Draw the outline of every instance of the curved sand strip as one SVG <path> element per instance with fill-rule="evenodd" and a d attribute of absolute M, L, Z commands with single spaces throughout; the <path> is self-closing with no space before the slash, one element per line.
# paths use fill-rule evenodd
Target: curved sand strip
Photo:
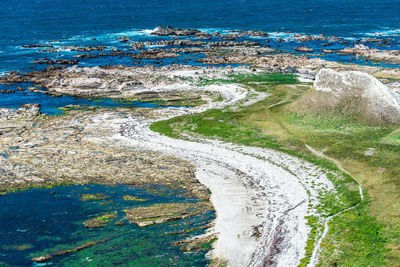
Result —
<path fill-rule="evenodd" d="M 151 150 L 179 157 L 189 161 L 196 166 L 196 178 L 211 190 L 211 201 L 216 211 L 215 226 L 210 231 L 218 234 L 211 257 L 227 261 L 230 266 L 297 266 L 305 254 L 305 246 L 309 231 L 305 217 L 315 212 L 309 208 L 309 202 L 316 203 L 318 194 L 321 190 L 333 190 L 333 186 L 322 171 L 316 167 L 300 159 L 273 150 L 236 145 L 223 142 L 206 140 L 188 141 L 173 139 L 151 131 L 148 126 L 156 120 L 137 118 L 113 120 L 116 134 L 113 139 L 140 150 Z M 241 105 L 250 104 L 266 96 L 250 92 L 236 85 L 214 86 L 213 85 L 202 89 L 219 92 L 225 97 L 224 101 L 195 108 L 171 108 L 154 111 L 163 114 L 168 118 L 180 115 L 201 112 L 211 108 L 219 108 L 240 103 Z M 249 93 L 254 98 L 248 99 Z M 99 118 L 100 122 L 106 118 Z"/>

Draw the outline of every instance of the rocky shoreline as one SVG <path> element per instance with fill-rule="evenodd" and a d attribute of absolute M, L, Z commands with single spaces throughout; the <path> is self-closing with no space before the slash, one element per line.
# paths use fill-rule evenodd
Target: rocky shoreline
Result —
<path fill-rule="evenodd" d="M 256 266 L 264 264 L 280 266 L 296 266 L 305 255 L 305 243 L 310 232 L 304 217 L 317 212 L 307 204 L 317 202 L 321 192 L 331 191 L 334 195 L 334 187 L 322 169 L 296 158 L 274 151 L 205 140 L 176 140 L 151 132 L 148 127 L 153 122 L 182 115 L 198 113 L 211 109 L 236 108 L 253 103 L 268 96 L 238 86 L 207 84 L 212 80 L 223 80 L 238 75 L 248 75 L 262 73 L 294 73 L 303 81 L 312 82 L 321 69 L 328 67 L 340 71 L 360 70 L 377 78 L 387 86 L 387 90 L 399 91 L 400 70 L 378 66 L 344 64 L 308 55 L 316 51 L 303 43 L 314 41 L 326 42 L 327 48 L 331 42 L 346 42 L 340 38 L 297 34 L 292 36 L 300 45 L 294 48 L 299 54 L 283 52 L 255 41 L 243 40 L 244 37 L 269 38 L 269 33 L 258 31 L 240 31 L 227 34 L 216 33 L 210 34 L 193 29 L 177 29 L 170 27 L 159 27 L 151 34 L 172 39 L 153 42 L 130 42 L 130 37 L 122 36 L 117 39 L 131 48 L 129 52 L 112 49 L 102 45 L 85 47 L 73 46 L 56 48 L 52 45 L 26 45 L 26 49 L 41 48 L 41 53 L 57 53 L 64 51 L 86 52 L 75 56 L 78 60 L 42 58 L 35 63 L 52 65 L 42 70 L 25 73 L 12 72 L 0 78 L 2 85 L 21 85 L 21 89 L 57 97 L 65 95 L 83 98 L 110 98 L 123 102 L 135 101 L 162 102 L 180 107 L 159 109 L 119 107 L 113 109 L 72 106 L 64 107 L 68 116 L 52 116 L 42 115 L 38 104 L 23 105 L 20 109 L 0 108 L 0 192 L 5 193 L 30 187 L 55 186 L 62 184 L 98 184 L 111 185 L 124 184 L 140 186 L 161 185 L 174 189 L 184 189 L 187 195 L 201 199 L 201 204 L 180 205 L 175 203 L 150 207 L 143 207 L 125 211 L 127 218 L 141 227 L 181 219 L 215 208 L 217 215 L 215 223 L 204 236 L 192 239 L 193 243 L 177 242 L 188 249 L 200 247 L 196 243 L 209 242 L 213 249 L 211 255 L 215 265 L 223 263 L 233 266 Z M 400 63 L 400 52 L 368 48 L 365 44 L 391 45 L 388 39 L 355 40 L 354 46 L 339 50 L 325 49 L 318 52 L 351 55 L 369 60 L 396 64 Z M 147 64 L 143 66 L 114 65 L 82 67 L 79 60 L 101 57 L 128 57 L 134 60 L 159 60 L 180 58 L 190 54 L 193 61 L 202 65 L 169 64 L 164 66 Z M 104 221 L 94 219 L 83 222 L 84 227 L 96 228 L 104 226 Z M 50 260 L 53 255 L 44 255 L 33 260 L 38 262 Z M 197 40 L 177 39 L 181 37 L 192 37 Z"/>
<path fill-rule="evenodd" d="M 177 188 L 186 189 L 193 195 L 202 199 L 208 199 L 209 195 L 206 188 L 196 181 L 194 174 L 194 168 L 188 163 L 175 157 L 166 157 L 160 154 L 143 151 L 130 151 L 121 146 L 104 140 L 113 134 L 113 128 L 96 125 L 96 121 L 106 113 L 110 120 L 130 116 L 154 116 L 151 109 L 133 110 L 120 108 L 109 114 L 107 109 L 101 109 L 94 111 L 71 111 L 67 117 L 50 117 L 33 114 L 28 110 L 24 113 L 0 116 L 0 146 L 2 153 L 0 157 L 2 178 L 0 182 L 0 190 L 5 191 L 33 186 L 54 186 L 60 184 L 85 184 L 94 183 L 112 185 L 121 183 L 135 185 L 159 184 Z"/>

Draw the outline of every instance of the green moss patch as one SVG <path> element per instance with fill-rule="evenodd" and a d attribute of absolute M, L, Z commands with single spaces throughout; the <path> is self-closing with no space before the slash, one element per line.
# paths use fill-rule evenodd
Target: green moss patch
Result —
<path fill-rule="evenodd" d="M 396 234 L 400 224 L 400 213 L 398 209 L 400 181 L 400 143 L 396 142 L 400 135 L 398 130 L 392 126 L 376 126 L 357 122 L 357 118 L 338 112 L 301 112 L 293 108 L 295 102 L 311 89 L 309 84 L 299 84 L 293 75 L 260 74 L 262 75 L 237 75 L 224 80 L 203 81 L 203 85 L 217 83 L 239 83 L 254 90 L 269 93 L 269 97 L 248 107 L 240 107 L 238 111 L 224 110 L 211 110 L 199 114 L 176 117 L 167 121 L 160 121 L 151 125 L 151 129 L 173 138 L 186 138 L 187 135 L 211 138 L 239 144 L 275 149 L 307 160 L 325 169 L 337 192 L 337 195 L 327 193 L 320 196 L 320 203 L 316 208 L 324 216 L 333 215 L 360 202 L 358 186 L 353 177 L 341 172 L 336 165 L 323 159 L 317 158 L 307 149 L 306 144 L 343 164 L 349 172 L 362 182 L 365 192 L 369 193 L 371 202 L 364 202 L 358 207 L 336 217 L 330 223 L 330 231 L 324 241 L 321 254 L 323 266 L 336 262 L 344 266 L 381 266 L 387 259 L 391 263 L 400 261 L 400 235 Z M 311 217 L 307 219 L 312 229 L 307 243 L 306 256 L 300 264 L 306 265 L 309 261 L 317 235 L 323 230 L 319 221 Z M 392 248 L 392 252 L 388 253 L 387 247 Z M 354 232 L 354 237 L 350 234 Z"/>

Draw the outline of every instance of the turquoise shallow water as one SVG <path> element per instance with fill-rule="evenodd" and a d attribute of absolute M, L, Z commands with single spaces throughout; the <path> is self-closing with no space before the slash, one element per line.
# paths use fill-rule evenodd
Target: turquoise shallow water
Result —
<path fill-rule="evenodd" d="M 294 53 L 294 47 L 302 45 L 292 40 L 280 44 L 276 39 L 290 36 L 284 32 L 333 35 L 343 37 L 349 44 L 335 43 L 327 49 L 338 49 L 355 45 L 355 39 L 365 37 L 392 38 L 392 47 L 377 47 L 381 49 L 399 49 L 400 35 L 400 2 L 396 0 L 356 0 L 352 1 L 330 0 L 305 1 L 283 0 L 268 0 L 264 1 L 248 0 L 214 1 L 207 0 L 201 1 L 188 0 L 168 1 L 157 1 L 118 0 L 114 1 L 94 0 L 81 1 L 77 0 L 66 1 L 60 0 L 22 0 L 18 1 L 4 0 L 0 3 L 0 74 L 11 70 L 25 72 L 44 69 L 47 65 L 33 64 L 34 60 L 42 58 L 63 59 L 70 59 L 79 52 L 64 51 L 59 53 L 51 53 L 39 52 L 40 48 L 32 49 L 22 48 L 22 45 L 37 44 L 51 44 L 57 47 L 70 45 L 87 46 L 105 45 L 108 53 L 113 47 L 128 52 L 130 47 L 116 40 L 117 36 L 125 35 L 132 37 L 131 41 L 153 41 L 166 39 L 148 35 L 150 31 L 160 25 L 196 28 L 211 32 L 228 32 L 232 30 L 262 30 L 270 33 L 268 44 L 264 39 L 255 39 L 263 45 Z M 25 103 L 41 103 L 44 113 L 57 114 L 55 107 L 71 104 L 96 104 L 85 99 L 77 99 L 70 97 L 55 98 L 25 91 L 20 93 L 10 94 L 0 94 L 0 107 L 16 107 Z M 80 59 L 79 66 L 110 65 L 122 64 L 135 66 L 149 64 L 161 65 L 177 63 L 197 65 L 196 58 L 188 56 L 157 61 L 151 60 L 134 60 L 129 57 L 105 57 Z M 334 54 L 327 54 L 324 59 L 363 64 L 374 64 L 361 59 L 357 59 L 350 56 L 338 56 Z M 306 44 L 316 50 L 325 48 L 322 41 L 313 41 Z M 0 86 L 0 91 L 13 89 L 8 86 Z M 112 108 L 113 103 L 103 104 Z M 137 102 L 132 105 L 142 105 Z M 369 44 L 375 48 L 376 44 Z"/>
<path fill-rule="evenodd" d="M 356 39 L 365 37 L 392 38 L 392 47 L 378 47 L 374 44 L 368 45 L 382 49 L 399 49 L 400 35 L 400 2 L 396 0 L 356 0 L 352 1 L 336 0 L 297 1 L 291 0 L 236 0 L 226 1 L 196 0 L 154 1 L 120 0 L 109 1 L 101 0 L 18 0 L 1 0 L 0 5 L 0 76 L 11 70 L 25 72 L 44 69 L 47 65 L 33 64 L 34 60 L 46 57 L 54 59 L 72 59 L 78 52 L 44 53 L 35 48 L 22 48 L 22 45 L 50 43 L 56 47 L 71 45 L 86 46 L 107 45 L 106 54 L 114 47 L 127 52 L 130 47 L 115 39 L 122 35 L 132 37 L 131 41 L 155 41 L 169 38 L 155 37 L 148 34 L 151 30 L 160 25 L 195 28 L 211 32 L 217 31 L 227 33 L 232 30 L 262 30 L 270 33 L 269 39 L 246 38 L 277 49 L 295 53 L 294 47 L 304 45 L 286 38 L 290 35 L 284 32 L 333 35 L 343 37 L 349 44 L 336 43 L 326 48 L 321 41 L 313 41 L 305 44 L 315 49 L 339 49 L 356 44 Z M 215 216 L 211 213 L 180 221 L 142 228 L 127 223 L 123 226 L 110 225 L 99 229 L 87 229 L 82 226 L 82 222 L 94 216 L 117 211 L 118 219 L 123 219 L 123 208 L 144 204 L 124 201 L 121 195 L 130 194 L 150 199 L 146 204 L 176 201 L 197 201 L 176 195 L 175 191 L 160 187 L 161 195 L 147 192 L 143 189 L 126 186 L 111 187 L 95 185 L 91 186 L 72 186 L 49 189 L 34 189 L 0 196 L 0 266 L 32 266 L 31 257 L 47 253 L 55 249 L 67 249 L 87 242 L 107 238 L 111 240 L 73 254 L 55 258 L 47 264 L 57 266 L 108 266 L 112 265 L 133 266 L 203 266 L 207 264 L 204 252 L 183 253 L 169 243 L 203 232 L 198 230 L 182 236 L 164 234 L 201 225 Z M 0 95 L 0 107 L 18 108 L 23 103 L 42 103 L 42 112 L 53 115 L 62 113 L 56 108 L 72 104 L 104 106 L 110 108 L 123 105 L 153 107 L 158 105 L 138 102 L 123 104 L 109 100 L 95 101 L 67 96 L 55 97 L 25 90 Z M 105 57 L 80 59 L 79 66 L 112 65 L 122 64 L 136 66 L 148 64 L 163 65 L 176 63 L 198 65 L 196 58 L 202 55 L 187 55 L 183 57 L 158 61 L 150 60 L 134 60 L 129 57 Z M 78 195 L 84 193 L 103 193 L 110 196 L 111 203 L 100 205 L 101 201 L 81 202 Z M 363 59 L 329 54 L 323 58 L 345 62 L 353 62 L 361 64 L 374 64 Z M 0 91 L 14 89 L 20 85 L 0 86 Z M 277 38 L 288 39 L 285 43 L 278 42 Z M 23 89 L 31 84 L 22 84 Z"/>
<path fill-rule="evenodd" d="M 0 94 L 0 107 L 13 108 L 19 108 L 21 104 L 36 103 L 41 103 L 41 112 L 50 115 L 63 115 L 63 110 L 57 108 L 69 105 L 96 106 L 110 108 L 110 109 L 118 107 L 136 107 L 157 108 L 162 107 L 154 103 L 135 101 L 124 103 L 116 100 L 105 98 L 96 98 L 92 99 L 69 96 L 65 95 L 56 97 L 37 92 L 33 92 L 28 90 L 18 91 L 16 89 L 15 93 Z M 32 85 L 28 84 L 2 85 L 0 83 L 0 90 L 15 90 L 17 86 L 28 87 Z M 161 106 L 164 107 L 171 107 L 169 106 Z"/>
<path fill-rule="evenodd" d="M 178 247 L 169 243 L 184 239 L 193 235 L 202 234 L 204 230 L 195 230 L 185 234 L 173 235 L 167 234 L 203 225 L 215 217 L 211 211 L 198 216 L 176 221 L 142 228 L 130 223 L 125 217 L 123 210 L 135 206 L 174 202 L 196 202 L 197 200 L 182 196 L 183 191 L 172 190 L 161 186 L 153 186 L 146 189 L 123 185 L 115 186 L 89 185 L 87 186 L 64 186 L 48 189 L 32 189 L 0 196 L 0 266 L 43 266 L 44 264 L 33 263 L 29 258 L 42 255 L 58 250 L 70 249 L 88 242 L 110 238 L 110 240 L 80 251 L 62 256 L 56 256 L 44 265 L 57 266 L 109 266 L 113 265 L 132 266 L 203 266 L 207 264 L 204 251 L 200 252 L 181 252 Z M 106 213 L 117 213 L 117 218 L 113 219 L 108 226 L 101 228 L 84 228 L 81 222 Z M 101 200 L 80 201 L 81 194 L 95 194 L 102 193 L 110 198 Z M 123 195 L 132 195 L 149 200 L 144 203 L 124 200 Z M 120 220 L 124 222 L 124 226 L 117 226 L 112 223 Z"/>

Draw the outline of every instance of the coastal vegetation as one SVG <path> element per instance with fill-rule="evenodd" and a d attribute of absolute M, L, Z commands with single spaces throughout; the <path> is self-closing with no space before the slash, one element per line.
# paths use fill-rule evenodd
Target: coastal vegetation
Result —
<path fill-rule="evenodd" d="M 311 89 L 310 84 L 298 82 L 294 75 L 274 74 L 255 74 L 251 75 L 234 75 L 227 79 L 201 81 L 201 85 L 220 83 L 238 83 L 247 88 L 262 92 L 268 93 L 269 97 L 248 107 L 242 107 L 235 109 L 228 107 L 223 110 L 211 110 L 198 114 L 176 117 L 166 121 L 159 121 L 151 125 L 151 129 L 173 138 L 191 139 L 198 137 L 206 137 L 239 144 L 276 149 L 303 158 L 326 169 L 341 174 L 329 176 L 342 200 L 338 203 L 333 196 L 328 195 L 321 197 L 319 210 L 324 218 L 345 211 L 329 220 L 329 232 L 322 242 L 319 265 L 324 266 L 331 264 L 342 266 L 377 266 L 388 265 L 395 266 L 399 261 L 399 232 L 400 226 L 398 204 L 399 169 L 400 149 L 398 127 L 394 125 L 378 126 L 357 121 L 353 115 L 342 112 L 325 112 L 321 111 L 307 112 L 298 109 L 297 101 Z M 306 256 L 300 265 L 306 265 L 310 259 L 321 225 L 315 217 L 308 217 L 309 224 L 312 228 L 306 248 Z M 342 165 L 338 166 L 331 161 L 317 157 L 308 147 L 313 148 Z M 361 201 L 357 182 L 364 188 L 364 200 Z M 347 173 L 341 171 L 339 167 L 343 167 Z M 345 210 L 350 207 L 354 209 Z"/>

